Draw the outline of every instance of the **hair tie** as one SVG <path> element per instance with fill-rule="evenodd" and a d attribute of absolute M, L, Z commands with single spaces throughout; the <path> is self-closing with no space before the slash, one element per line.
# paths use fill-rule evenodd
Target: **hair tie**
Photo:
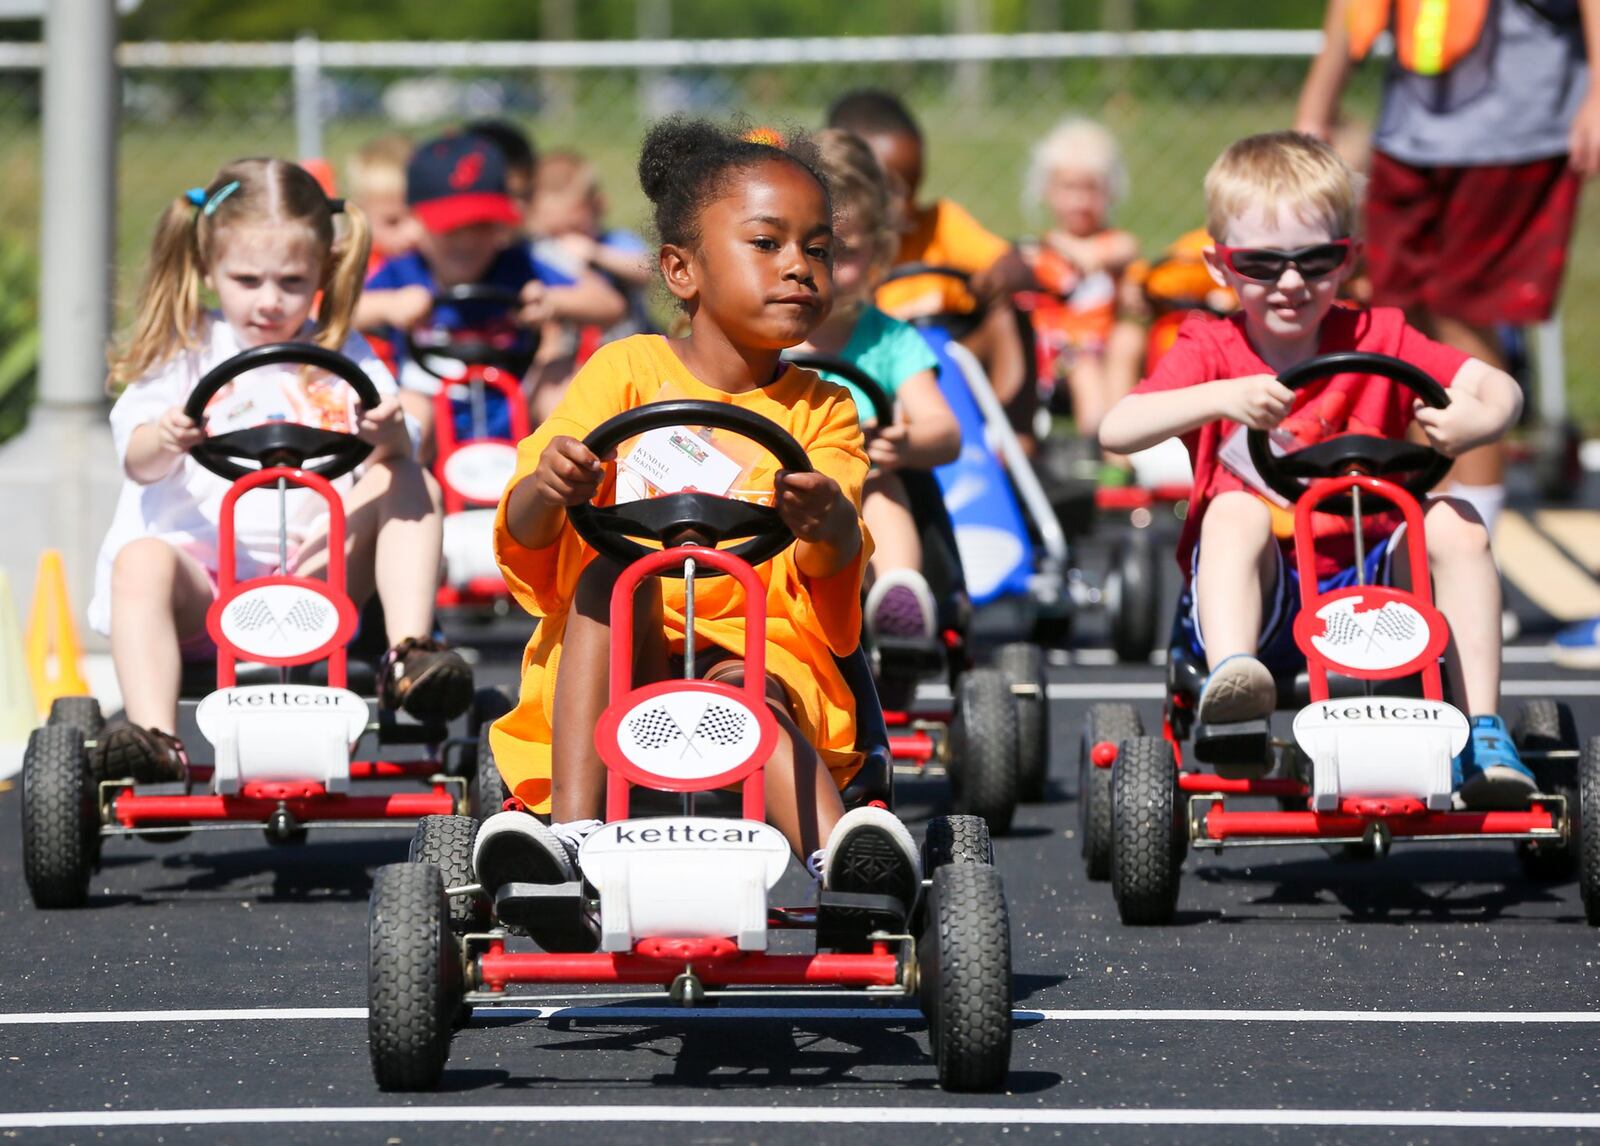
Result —
<path fill-rule="evenodd" d="M 241 185 L 237 179 L 226 184 L 213 193 L 201 209 L 204 216 L 210 217 L 230 195 L 239 189 Z"/>
<path fill-rule="evenodd" d="M 205 188 L 201 187 L 195 187 L 184 192 L 184 197 L 190 205 L 196 208 L 202 207 L 206 200 L 207 196 Z"/>
<path fill-rule="evenodd" d="M 346 203 L 344 198 L 336 197 L 328 197 L 327 201 L 329 209 L 332 214 L 341 214 L 345 212 Z"/>

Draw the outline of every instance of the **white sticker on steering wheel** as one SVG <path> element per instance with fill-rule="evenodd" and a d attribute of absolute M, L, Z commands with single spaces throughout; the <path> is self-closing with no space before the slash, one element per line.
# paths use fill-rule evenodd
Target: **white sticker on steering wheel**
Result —
<path fill-rule="evenodd" d="M 298 370 L 280 366 L 257 368 L 224 385 L 207 405 L 205 420 L 208 435 L 216 435 L 273 422 L 287 422 L 345 433 L 355 432 L 354 392 L 344 380 L 319 370 L 308 371 L 306 376 Z"/>
<path fill-rule="evenodd" d="M 640 435 L 632 448 L 619 458 L 619 467 L 634 479 L 625 487 L 619 475 L 617 502 L 639 500 L 641 487 L 645 491 L 641 496 L 657 496 L 686 491 L 694 491 L 725 497 L 740 476 L 743 468 L 740 463 L 713 445 L 703 436 L 684 426 L 661 427 Z"/>
<path fill-rule="evenodd" d="M 1278 506 L 1287 507 L 1290 503 L 1268 485 L 1256 466 L 1250 454 L 1247 442 L 1248 428 L 1240 424 L 1225 438 L 1217 456 L 1220 463 L 1249 487 Z M 1275 457 L 1281 457 L 1301 444 L 1294 436 L 1283 430 L 1268 431 L 1268 444 Z"/>

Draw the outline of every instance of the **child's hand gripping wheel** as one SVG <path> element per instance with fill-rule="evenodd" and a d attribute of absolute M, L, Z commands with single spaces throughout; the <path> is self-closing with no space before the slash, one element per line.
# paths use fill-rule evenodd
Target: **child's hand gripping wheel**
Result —
<path fill-rule="evenodd" d="M 1279 455 L 1270 448 L 1267 432 L 1251 429 L 1246 436 L 1250 457 L 1266 484 L 1292 504 L 1306 492 L 1309 480 L 1340 477 L 1353 472 L 1380 477 L 1412 476 L 1396 483 L 1420 501 L 1447 473 L 1453 461 L 1429 446 L 1401 440 L 1361 434 L 1342 434 L 1297 451 Z M 1319 355 L 1284 372 L 1277 380 L 1292 391 L 1300 391 L 1313 383 L 1342 373 L 1375 375 L 1395 381 L 1430 406 L 1443 409 L 1450 403 L 1446 389 L 1423 370 L 1393 356 L 1357 351 Z M 1346 495 L 1326 499 L 1317 506 L 1320 510 L 1351 515 L 1354 511 L 1353 498 Z"/>
<path fill-rule="evenodd" d="M 272 422 L 207 437 L 190 450 L 190 456 L 206 470 L 232 481 L 266 468 L 285 465 L 331 479 L 353 471 L 370 453 L 372 446 L 356 435 L 288 422 Z M 259 368 L 289 364 L 309 366 L 341 379 L 353 389 L 361 405 L 370 411 L 382 401 L 370 378 L 358 365 L 340 353 L 309 343 L 278 343 L 248 349 L 217 365 L 200 380 L 185 404 L 184 413 L 203 427 L 207 405 L 225 385 L 242 375 Z"/>
<path fill-rule="evenodd" d="M 461 376 L 457 363 L 472 367 L 493 367 L 519 378 L 528 371 L 540 347 L 539 328 L 517 328 L 508 334 L 514 344 L 477 332 L 456 332 L 424 325 L 417 329 L 408 329 L 403 333 L 408 358 L 429 375 L 448 383 L 459 381 Z M 455 285 L 436 292 L 433 301 L 435 307 L 442 305 L 475 304 L 502 309 L 513 317 L 520 309 L 523 301 L 517 291 L 480 283 Z M 450 360 L 451 367 L 440 366 L 436 359 Z"/>
<path fill-rule="evenodd" d="M 605 507 L 583 504 L 568 507 L 568 518 L 579 535 L 598 552 L 625 566 L 656 552 L 636 539 L 653 540 L 668 548 L 690 543 L 719 548 L 725 541 L 744 538 L 726 552 L 754 566 L 765 563 L 789 547 L 795 537 L 775 508 L 700 492 L 687 491 Z M 734 432 L 769 451 L 786 471 L 811 472 L 810 457 L 791 435 L 764 417 L 732 404 L 691 400 L 677 400 L 647 404 L 618 414 L 594 429 L 583 442 L 595 456 L 604 458 L 626 440 L 658 428 L 689 425 Z M 714 575 L 719 571 L 708 567 L 698 575 Z"/>

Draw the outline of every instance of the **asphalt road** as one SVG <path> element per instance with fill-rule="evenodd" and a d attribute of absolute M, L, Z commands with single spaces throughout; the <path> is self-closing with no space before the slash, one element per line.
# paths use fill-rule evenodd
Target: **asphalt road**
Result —
<path fill-rule="evenodd" d="M 997 850 L 1012 913 L 1017 1012 L 1010 1091 L 993 1096 L 947 1095 L 936 1087 L 923 1023 L 908 1011 L 781 998 L 761 1009 L 641 1013 L 636 1004 L 541 992 L 521 1014 L 478 1018 L 456 1037 L 442 1090 L 425 1096 L 383 1095 L 370 1080 L 364 1017 L 367 886 L 377 865 L 404 858 L 406 833 L 324 832 L 298 848 L 271 848 L 251 833 L 197 834 L 176 845 L 113 841 L 86 910 L 44 913 L 32 909 L 20 873 L 17 788 L 0 791 L 0 1132 L 6 1142 L 429 1142 L 585 1135 L 613 1143 L 880 1143 L 1064 1138 L 1098 1142 L 1499 1142 L 1600 1140 L 1596 933 L 1584 925 L 1575 886 L 1526 883 L 1508 846 L 1408 845 L 1381 863 L 1334 862 L 1318 848 L 1189 855 L 1175 925 L 1135 931 L 1118 924 L 1108 885 L 1087 882 L 1078 855 L 1074 777 L 1077 729 L 1093 695 L 1135 699 L 1151 723 L 1158 714 L 1161 670 L 1074 664 L 1052 669 L 1052 783 L 1049 801 L 1024 808 Z M 1583 734 L 1600 733 L 1600 682 L 1551 669 L 1531 644 L 1510 656 L 1508 692 L 1572 700 Z M 922 780 L 902 786 L 902 809 L 915 827 L 941 808 L 943 785 Z M 484 676 L 507 679 L 516 642 L 485 647 Z M 793 871 L 782 891 L 801 901 L 802 881 Z"/>

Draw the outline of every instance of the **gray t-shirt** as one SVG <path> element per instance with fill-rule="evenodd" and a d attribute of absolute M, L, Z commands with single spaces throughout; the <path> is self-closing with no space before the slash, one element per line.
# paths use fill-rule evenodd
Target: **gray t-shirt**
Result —
<path fill-rule="evenodd" d="M 1569 128 L 1588 87 L 1588 72 L 1576 0 L 1493 0 L 1480 41 L 1469 55 L 1443 76 L 1421 77 L 1390 61 L 1373 145 L 1380 151 L 1413 166 L 1476 166 L 1516 164 L 1566 154 Z"/>

